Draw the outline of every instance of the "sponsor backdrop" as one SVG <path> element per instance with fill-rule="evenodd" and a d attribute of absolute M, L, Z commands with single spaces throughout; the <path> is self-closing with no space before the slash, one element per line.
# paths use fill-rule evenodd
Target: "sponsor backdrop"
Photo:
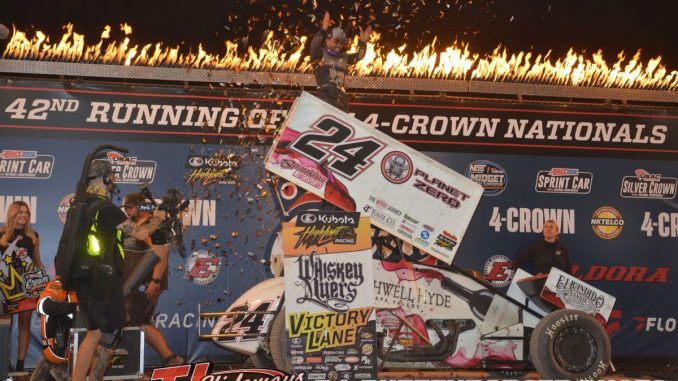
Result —
<path fill-rule="evenodd" d="M 539 237 L 545 219 L 555 219 L 561 226 L 561 240 L 568 248 L 578 277 L 618 298 L 607 326 L 616 356 L 678 356 L 675 344 L 678 288 L 674 287 L 678 225 L 677 179 L 678 173 L 678 115 L 652 110 L 452 101 L 374 98 L 358 98 L 350 107 L 356 117 L 484 186 L 485 192 L 453 262 L 480 271 L 497 286 L 505 287 L 511 260 Z M 98 144 L 114 144 L 129 148 L 130 154 L 112 154 L 107 157 L 119 172 L 120 194 L 115 201 L 145 182 L 159 199 L 170 186 L 179 190 L 191 201 L 185 218 L 187 259 L 174 252 L 170 259 L 170 289 L 161 295 L 155 324 L 164 331 L 171 348 L 192 360 L 200 358 L 238 362 L 241 358 L 207 341 L 197 341 L 198 329 L 210 331 L 212 322 L 197 319 L 199 312 L 222 311 L 249 287 L 270 276 L 267 261 L 271 235 L 280 226 L 281 216 L 262 164 L 274 133 L 298 92 L 217 88 L 123 86 L 66 82 L 15 80 L 0 86 L 0 223 L 4 224 L 7 205 L 18 198 L 27 201 L 33 211 L 32 221 L 41 238 L 41 253 L 50 273 L 67 206 L 79 176 L 86 153 Z M 35 318 L 28 364 L 33 364 L 39 352 L 38 327 Z M 159 361 L 148 347 L 146 360 L 152 364 Z"/>

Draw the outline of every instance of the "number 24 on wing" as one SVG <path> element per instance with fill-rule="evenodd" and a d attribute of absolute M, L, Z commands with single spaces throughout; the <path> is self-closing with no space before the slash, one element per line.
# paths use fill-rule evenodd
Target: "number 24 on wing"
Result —
<path fill-rule="evenodd" d="M 307 132 L 303 133 L 290 145 L 291 149 L 321 165 L 325 164 L 336 173 L 348 179 L 352 179 L 369 167 L 373 163 L 372 158 L 386 145 L 369 136 L 353 140 L 355 132 L 353 128 L 330 116 L 326 116 L 320 118 L 312 127 L 325 133 Z"/>

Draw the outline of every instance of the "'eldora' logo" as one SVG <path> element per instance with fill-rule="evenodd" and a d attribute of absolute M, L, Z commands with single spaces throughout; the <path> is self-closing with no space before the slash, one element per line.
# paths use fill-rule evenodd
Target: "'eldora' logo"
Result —
<path fill-rule="evenodd" d="M 70 205 L 75 196 L 75 193 L 71 193 L 63 197 L 59 203 L 57 210 L 58 216 L 62 223 L 66 223 L 67 213 L 70 207 Z"/>
<path fill-rule="evenodd" d="M 609 206 L 604 206 L 597 209 L 593 214 L 591 221 L 592 228 L 596 235 L 604 239 L 614 239 L 620 234 L 623 228 L 624 221 L 620 212 L 614 208 Z"/>
<path fill-rule="evenodd" d="M 478 160 L 469 164 L 469 165 L 466 171 L 466 177 L 483 186 L 484 190 L 483 194 L 487 196 L 495 196 L 500 194 L 506 189 L 508 179 L 506 172 L 501 166 L 493 162 L 485 160 Z"/>
<path fill-rule="evenodd" d="M 678 179 L 669 177 L 664 177 L 660 174 L 653 174 L 643 169 L 635 169 L 635 176 L 625 176 L 622 181 L 620 193 L 621 197 L 628 198 L 642 198 L 665 199 L 671 199 L 675 198 L 678 185 Z"/>
<path fill-rule="evenodd" d="M 194 283 L 200 285 L 206 285 L 212 283 L 219 275 L 221 264 L 221 259 L 215 254 L 208 250 L 198 250 L 200 251 L 193 252 L 191 256 L 186 259 L 184 278 L 190 280 Z"/>
<path fill-rule="evenodd" d="M 393 151 L 384 156 L 381 165 L 381 170 L 384 177 L 390 182 L 396 184 L 401 184 L 407 181 L 412 176 L 414 168 L 412 161 L 409 156 L 402 152 L 398 151 Z"/>

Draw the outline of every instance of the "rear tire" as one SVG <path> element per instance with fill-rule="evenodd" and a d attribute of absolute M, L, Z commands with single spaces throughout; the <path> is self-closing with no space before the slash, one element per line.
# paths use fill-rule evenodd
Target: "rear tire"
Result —
<path fill-rule="evenodd" d="M 269 339 L 270 337 L 269 346 L 272 359 L 275 365 L 276 369 L 285 371 L 292 374 L 293 368 L 288 358 L 287 343 L 287 333 L 285 329 L 285 322 L 286 316 L 285 309 L 283 306 L 279 312 L 275 315 L 270 332 Z"/>
<path fill-rule="evenodd" d="M 533 364 L 541 377 L 547 379 L 589 379 L 596 380 L 605 375 L 610 365 L 611 347 L 609 339 L 602 325 L 591 316 L 583 312 L 575 310 L 558 310 L 549 314 L 540 321 L 535 328 L 530 339 L 530 353 Z"/>

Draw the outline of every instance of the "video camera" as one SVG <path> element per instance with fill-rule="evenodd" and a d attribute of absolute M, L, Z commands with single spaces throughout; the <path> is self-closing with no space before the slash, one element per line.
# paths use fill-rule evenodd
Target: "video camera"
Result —
<path fill-rule="evenodd" d="M 166 219 L 162 222 L 158 228 L 164 235 L 168 243 L 177 249 L 180 255 L 185 258 L 186 256 L 186 248 L 183 239 L 183 234 L 181 212 L 187 209 L 190 203 L 189 200 L 182 200 L 183 196 L 177 189 L 173 188 L 168 189 L 160 204 L 158 205 L 146 183 L 141 188 L 141 193 L 151 201 L 139 204 L 139 212 L 151 212 L 157 210 L 165 211 L 167 215 Z"/>

